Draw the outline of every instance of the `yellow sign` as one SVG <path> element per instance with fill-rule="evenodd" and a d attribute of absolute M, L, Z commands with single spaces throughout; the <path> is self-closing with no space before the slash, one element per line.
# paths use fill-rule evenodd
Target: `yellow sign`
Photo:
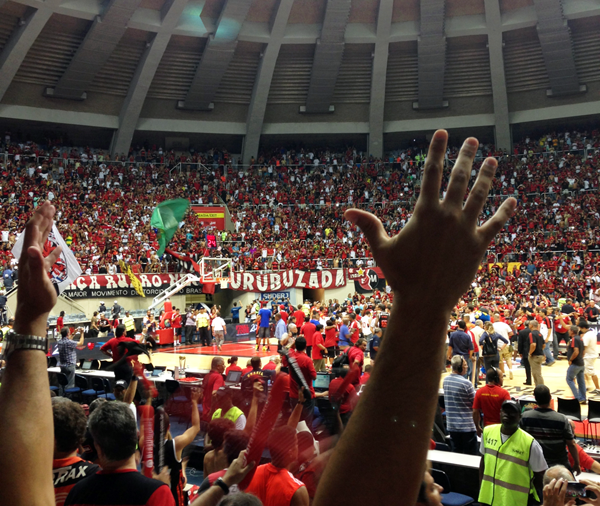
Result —
<path fill-rule="evenodd" d="M 224 213 L 196 213 L 197 217 L 200 218 L 208 219 L 213 218 L 224 218 Z"/>

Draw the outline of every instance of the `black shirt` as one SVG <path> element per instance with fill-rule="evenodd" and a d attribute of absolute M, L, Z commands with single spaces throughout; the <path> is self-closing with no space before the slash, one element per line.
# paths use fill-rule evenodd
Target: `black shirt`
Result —
<path fill-rule="evenodd" d="M 573 365 L 580 366 L 584 365 L 583 357 L 584 353 L 584 345 L 582 341 L 580 336 L 575 336 L 571 341 L 567 349 L 567 357 L 569 361 L 570 361 L 574 351 L 576 348 L 579 350 L 579 354 L 577 356 L 572 362 Z"/>
<path fill-rule="evenodd" d="M 594 322 L 594 323 L 598 321 L 598 316 L 600 312 L 596 307 L 589 307 L 588 305 L 584 311 L 585 316 L 586 314 L 586 319 L 590 322 Z M 1 306 L 1 301 L 0 304 Z"/>
<path fill-rule="evenodd" d="M 77 483 L 70 492 L 65 502 L 65 506 L 94 506 L 99 505 L 124 506 L 171 506 L 175 504 L 171 491 L 167 485 L 159 481 L 144 476 L 136 470 L 127 470 L 113 473 L 107 473 L 99 472 Z"/>
<path fill-rule="evenodd" d="M 526 328 L 518 332 L 518 353 L 528 358 L 530 345 L 529 337 L 530 329 Z"/>
<path fill-rule="evenodd" d="M 531 356 L 537 356 L 544 355 L 543 349 L 544 347 L 544 339 L 540 332 L 535 330 L 529 330 L 529 342 L 530 346 L 535 343 L 536 347 Z"/>

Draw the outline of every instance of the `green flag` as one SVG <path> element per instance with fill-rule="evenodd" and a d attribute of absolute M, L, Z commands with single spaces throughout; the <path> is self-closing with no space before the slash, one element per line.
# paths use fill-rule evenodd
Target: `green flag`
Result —
<path fill-rule="evenodd" d="M 189 200 L 185 199 L 173 199 L 161 203 L 154 209 L 151 220 L 151 227 L 159 229 L 157 238 L 160 246 L 157 255 L 162 256 L 167 245 L 171 240 L 178 228 L 179 224 L 182 220 L 190 204 Z"/>

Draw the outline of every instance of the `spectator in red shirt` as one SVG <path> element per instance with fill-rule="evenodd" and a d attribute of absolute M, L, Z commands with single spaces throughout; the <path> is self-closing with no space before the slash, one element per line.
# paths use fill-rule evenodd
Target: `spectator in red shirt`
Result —
<path fill-rule="evenodd" d="M 298 441 L 295 429 L 287 426 L 283 426 L 276 429 L 270 434 L 267 445 L 272 457 L 271 463 L 265 464 L 257 468 L 253 478 L 245 492 L 253 495 L 259 498 L 265 506 L 308 506 L 310 502 L 308 491 L 302 482 L 296 479 L 287 469 L 298 457 Z"/>
<path fill-rule="evenodd" d="M 486 385 L 478 389 L 475 395 L 473 406 L 473 417 L 478 435 L 480 436 L 482 432 L 481 423 L 481 413 L 483 416 L 484 426 L 501 423 L 500 416 L 501 406 L 505 400 L 510 400 L 510 394 L 503 387 L 503 373 L 498 369 L 490 368 L 486 374 Z"/>
<path fill-rule="evenodd" d="M 310 397 L 305 393 L 306 400 L 304 406 L 301 417 L 302 420 L 306 420 L 307 425 L 311 428 L 312 420 L 314 415 L 315 393 L 313 386 L 313 381 L 317 376 L 312 360 L 308 356 L 306 352 L 306 339 L 302 337 L 298 337 L 295 342 L 295 351 L 290 351 L 290 355 L 295 359 L 307 385 L 310 391 Z M 290 374 L 290 397 L 293 407 L 298 403 L 298 390 L 299 386 L 293 374 Z M 282 364 L 290 369 L 289 362 L 285 356 Z"/>
<path fill-rule="evenodd" d="M 225 372 L 225 376 L 227 377 L 230 371 L 242 371 L 241 367 L 237 366 L 238 361 L 238 357 L 236 356 L 231 356 L 228 360 L 228 364 L 231 364 L 226 368 Z"/>
<path fill-rule="evenodd" d="M 312 356 L 313 336 L 316 330 L 315 324 L 309 321 L 308 316 L 304 317 L 305 321 L 300 330 L 300 335 L 305 337 L 306 343 L 306 352 L 309 357 Z"/>
<path fill-rule="evenodd" d="M 202 386 L 203 390 L 203 400 L 202 404 L 203 408 L 202 417 L 202 421 L 209 422 L 212 416 L 212 412 L 213 400 L 216 396 L 218 389 L 224 385 L 223 373 L 225 369 L 224 360 L 222 357 L 213 357 L 211 364 L 211 372 L 204 378 Z"/>
<path fill-rule="evenodd" d="M 60 333 L 60 332 L 64 326 L 64 320 L 65 312 L 63 311 L 61 311 L 59 317 L 57 318 L 56 325 L 56 330 L 57 334 Z"/>
<path fill-rule="evenodd" d="M 174 506 L 175 502 L 169 486 L 160 481 L 145 477 L 137 469 L 135 457 L 138 440 L 137 425 L 128 406 L 120 402 L 106 402 L 95 410 L 89 419 L 89 429 L 94 439 L 94 444 L 98 450 L 99 462 L 103 470 L 75 484 L 65 501 L 65 506 L 78 506 L 100 504 L 99 499 L 105 504 L 130 504 L 130 498 L 134 497 L 146 506 Z"/>
<path fill-rule="evenodd" d="M 350 365 L 355 364 L 360 368 L 361 374 L 364 363 L 364 351 L 366 350 L 367 344 L 366 339 L 360 338 L 355 344 L 355 345 L 348 350 L 348 357 Z M 359 385 L 360 379 L 360 373 L 352 383 L 355 387 Z"/>
<path fill-rule="evenodd" d="M 339 401 L 339 409 L 340 417 L 344 426 L 347 424 L 353 410 L 358 400 L 355 387 L 351 384 L 346 385 L 345 389 L 342 393 L 339 390 L 349 370 L 342 367 L 338 372 L 338 376 L 330 382 L 328 393 L 330 399 L 335 398 L 338 403 Z"/>
<path fill-rule="evenodd" d="M 317 373 L 325 370 L 325 357 L 327 353 L 327 349 L 324 344 L 324 341 L 322 333 L 323 326 L 320 324 L 316 325 L 316 330 L 313 334 L 313 345 L 311 355 L 313 362 L 314 367 Z"/>
<path fill-rule="evenodd" d="M 63 397 L 55 397 L 52 401 L 52 406 L 54 425 L 53 482 L 54 480 L 56 506 L 62 506 L 70 490 L 81 480 L 99 471 L 99 466 L 84 460 L 77 456 L 79 447 L 84 438 L 87 424 L 85 413 L 80 405 Z"/>
<path fill-rule="evenodd" d="M 591 457 L 575 442 L 579 457 L 580 465 L 582 472 L 592 472 L 600 475 L 600 464 Z M 574 463 L 573 459 L 569 452 L 567 452 L 568 457 L 570 466 L 573 467 Z M 574 435 L 575 433 L 575 423 L 572 421 L 570 421 L 572 428 Z"/>
<path fill-rule="evenodd" d="M 336 355 L 336 349 L 338 345 L 338 331 L 336 323 L 334 318 L 329 319 L 325 328 L 325 340 L 324 345 L 327 349 L 327 356 L 329 359 L 329 364 L 333 364 L 332 363 Z"/>
<path fill-rule="evenodd" d="M 136 340 L 125 336 L 125 326 L 121 324 L 116 327 L 115 336 L 103 345 L 100 349 L 101 352 L 111 357 L 114 363 L 118 362 L 123 356 L 125 349 L 119 346 L 121 343 L 130 342 L 136 342 Z M 138 357 L 134 355 L 125 361 L 129 363 L 129 367 L 120 366 L 115 371 L 115 380 L 123 379 L 130 384 L 133 373 L 133 363 L 137 361 Z"/>
<path fill-rule="evenodd" d="M 373 367 L 371 364 L 365 365 L 364 372 L 360 378 L 360 384 L 361 386 L 365 384 L 366 384 L 370 377 L 371 372 Z"/>

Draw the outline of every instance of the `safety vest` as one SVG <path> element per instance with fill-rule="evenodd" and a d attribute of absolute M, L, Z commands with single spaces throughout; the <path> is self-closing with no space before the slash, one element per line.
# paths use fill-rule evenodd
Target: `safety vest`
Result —
<path fill-rule="evenodd" d="M 243 415 L 243 411 L 235 406 L 232 406 L 227 412 L 224 416 L 224 418 L 228 419 L 235 423 L 240 416 Z M 214 412 L 212 419 L 222 418 L 222 409 L 220 408 Z"/>
<path fill-rule="evenodd" d="M 135 330 L 135 321 L 134 317 L 130 316 L 128 317 L 124 317 L 123 320 L 123 324 L 125 325 L 126 331 Z"/>
<path fill-rule="evenodd" d="M 496 424 L 484 428 L 482 438 L 485 445 L 484 464 L 485 464 L 478 502 L 492 506 L 519 505 L 526 506 L 528 502 L 528 497 L 531 492 L 538 501 L 538 496 L 533 483 L 533 473 L 529 465 L 530 451 L 534 438 L 526 432 L 519 429 L 502 444 L 501 424 Z"/>

